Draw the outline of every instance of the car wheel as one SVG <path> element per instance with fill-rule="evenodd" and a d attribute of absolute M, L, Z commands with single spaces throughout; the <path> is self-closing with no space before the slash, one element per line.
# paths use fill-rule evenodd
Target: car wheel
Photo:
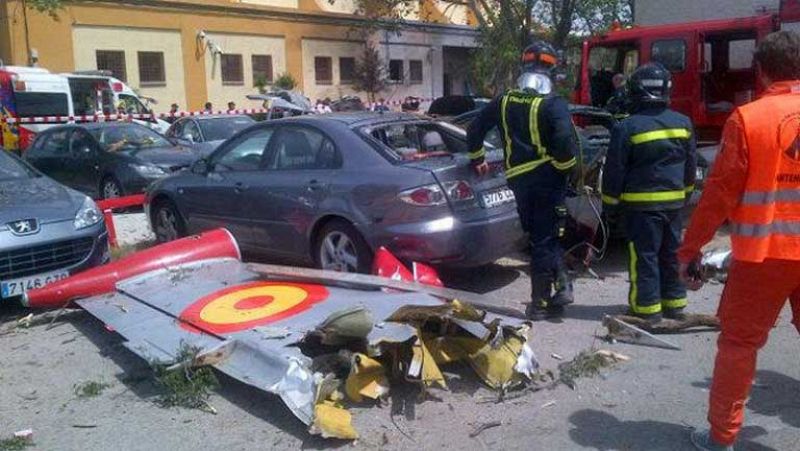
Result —
<path fill-rule="evenodd" d="M 122 197 L 123 193 L 122 189 L 119 183 L 115 178 L 111 177 L 106 177 L 101 184 L 101 190 L 100 194 L 102 199 L 108 199 Z"/>
<path fill-rule="evenodd" d="M 158 242 L 163 243 L 175 240 L 186 235 L 186 230 L 182 219 L 174 204 L 169 201 L 160 201 L 154 206 L 152 214 L 152 225 L 154 233 Z"/>
<path fill-rule="evenodd" d="M 357 230 L 347 222 L 335 219 L 324 226 L 317 237 L 314 255 L 318 267 L 325 270 L 331 270 L 341 272 L 351 272 L 368 273 L 372 262 L 373 255 L 371 250 Z"/>

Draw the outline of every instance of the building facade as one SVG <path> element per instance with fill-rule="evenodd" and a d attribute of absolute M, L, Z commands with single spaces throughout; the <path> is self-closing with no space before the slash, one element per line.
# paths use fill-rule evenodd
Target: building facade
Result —
<path fill-rule="evenodd" d="M 259 103 L 245 99 L 247 94 L 257 93 L 259 85 L 268 87 L 282 74 L 290 74 L 297 83 L 297 88 L 312 100 L 328 97 L 332 99 L 351 94 L 365 96 L 352 88 L 353 69 L 367 41 L 377 48 L 387 68 L 390 85 L 381 95 L 390 100 L 401 100 L 409 95 L 426 98 L 465 93 L 468 88 L 469 49 L 475 46 L 474 20 L 467 9 L 437 0 L 420 0 L 419 8 L 406 14 L 406 21 L 399 32 L 378 31 L 361 38 L 365 20 L 356 14 L 352 0 L 176 0 L 67 1 L 55 18 L 23 7 L 23 0 L 0 0 L 0 60 L 7 65 L 26 65 L 33 58 L 39 66 L 54 72 L 106 69 L 143 95 L 158 100 L 156 111 L 164 111 L 174 102 L 182 109 L 200 109 L 207 101 L 221 109 L 231 100 L 241 107 L 256 107 Z"/>
<path fill-rule="evenodd" d="M 726 19 L 755 16 L 759 14 L 777 12 L 781 5 L 781 0 L 672 0 L 668 1 L 658 0 L 635 0 L 634 9 L 634 22 L 638 25 L 656 25 L 717 19 Z"/>

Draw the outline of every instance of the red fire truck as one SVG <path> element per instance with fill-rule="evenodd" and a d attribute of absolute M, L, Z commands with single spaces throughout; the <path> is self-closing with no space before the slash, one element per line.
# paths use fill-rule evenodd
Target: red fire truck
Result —
<path fill-rule="evenodd" d="M 657 61 L 665 65 L 673 74 L 672 107 L 690 117 L 694 121 L 700 142 L 713 143 L 720 139 L 722 125 L 736 106 L 749 102 L 758 96 L 763 88 L 758 81 L 757 69 L 753 63 L 752 55 L 756 44 L 768 34 L 779 29 L 800 30 L 800 0 L 782 0 L 779 13 L 744 18 L 616 29 L 583 42 L 581 69 L 574 100 L 582 104 L 604 107 L 614 91 L 612 80 L 614 75 L 620 73 L 628 75 L 639 65 L 651 61 Z"/>

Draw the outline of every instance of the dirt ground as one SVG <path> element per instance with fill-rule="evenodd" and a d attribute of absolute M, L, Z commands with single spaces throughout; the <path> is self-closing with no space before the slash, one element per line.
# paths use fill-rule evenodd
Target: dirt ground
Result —
<path fill-rule="evenodd" d="M 163 409 L 153 402 L 159 393 L 147 364 L 122 347 L 120 338 L 86 313 L 78 310 L 64 314 L 51 326 L 42 324 L 0 335 L 0 440 L 21 429 L 33 429 L 34 450 L 145 450 L 349 448 L 372 449 L 678 450 L 689 449 L 688 426 L 704 426 L 709 382 L 715 350 L 716 332 L 692 333 L 668 337 L 684 349 L 675 351 L 601 341 L 605 331 L 599 322 L 604 314 L 624 311 L 628 289 L 624 254 L 614 247 L 607 259 L 594 267 L 604 280 L 586 276 L 576 281 L 577 301 L 561 322 L 535 323 L 531 344 L 543 367 L 552 369 L 587 348 L 605 348 L 628 355 L 631 360 L 592 378 L 580 379 L 574 390 L 562 385 L 500 402 L 468 369 L 459 366 L 447 368 L 449 391 L 432 389 L 425 398 L 413 389 L 393 388 L 390 399 L 381 405 L 353 406 L 354 422 L 362 437 L 353 443 L 311 437 L 277 398 L 222 377 L 222 385 L 210 399 L 218 414 L 175 408 Z M 747 421 L 738 450 L 795 450 L 800 439 L 800 372 L 797 357 L 797 333 L 786 310 L 760 357 L 757 381 L 747 405 Z M 522 257 L 504 259 L 485 268 L 444 272 L 445 283 L 452 287 L 494 294 L 510 305 L 521 305 L 529 296 L 527 264 Z M 714 312 L 723 286 L 711 284 L 690 295 L 691 311 Z M 95 397 L 79 398 L 75 391 L 76 385 L 88 382 L 110 384 Z M 126 214 L 123 234 L 128 244 L 132 232 L 147 237 L 140 218 Z M 27 313 L 0 305 L 0 330 Z M 498 424 L 473 436 L 481 425 Z"/>

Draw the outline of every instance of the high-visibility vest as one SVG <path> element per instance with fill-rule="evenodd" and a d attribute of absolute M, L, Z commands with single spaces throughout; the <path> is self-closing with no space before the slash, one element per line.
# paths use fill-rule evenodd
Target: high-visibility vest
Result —
<path fill-rule="evenodd" d="M 748 174 L 744 193 L 731 218 L 733 228 L 732 241 L 734 258 L 742 261 L 761 262 L 765 259 L 800 260 L 800 81 L 792 83 L 780 83 L 773 86 L 765 97 L 753 103 L 740 107 L 737 112 L 742 122 L 747 145 L 748 161 Z"/>

